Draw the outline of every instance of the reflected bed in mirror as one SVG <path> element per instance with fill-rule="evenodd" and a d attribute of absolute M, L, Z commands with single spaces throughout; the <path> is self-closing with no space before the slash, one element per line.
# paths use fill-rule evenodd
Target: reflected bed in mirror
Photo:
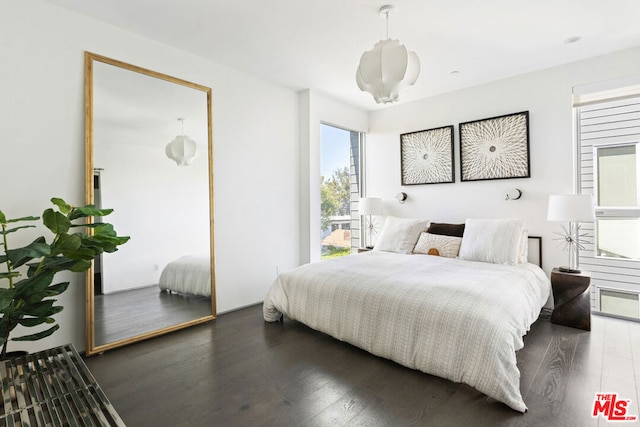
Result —
<path fill-rule="evenodd" d="M 110 217 L 115 229 L 132 237 L 127 247 L 94 260 L 94 266 L 87 276 L 87 354 L 93 354 L 210 320 L 215 318 L 215 279 L 213 237 L 213 167 L 210 88 L 91 53 L 85 52 L 86 202 L 114 209 Z"/>

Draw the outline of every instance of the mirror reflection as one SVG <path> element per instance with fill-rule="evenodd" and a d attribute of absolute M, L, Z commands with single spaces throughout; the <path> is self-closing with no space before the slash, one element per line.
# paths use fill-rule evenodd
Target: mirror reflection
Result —
<path fill-rule="evenodd" d="M 213 201 L 210 108 L 211 89 L 97 55 L 87 53 L 87 198 L 99 207 L 115 209 L 109 218 L 120 234 L 132 236 L 127 247 L 95 260 L 93 269 L 88 278 L 88 354 L 94 353 L 212 319 L 215 312 L 212 213 Z"/>

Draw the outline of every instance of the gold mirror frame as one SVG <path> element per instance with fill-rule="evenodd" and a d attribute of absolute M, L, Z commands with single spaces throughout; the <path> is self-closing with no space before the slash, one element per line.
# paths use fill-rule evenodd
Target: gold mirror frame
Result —
<path fill-rule="evenodd" d="M 104 344 L 95 345 L 95 334 L 94 265 L 86 274 L 86 325 L 87 355 L 99 354 L 107 350 L 123 346 L 215 319 L 216 313 L 214 238 L 213 153 L 212 128 L 212 109 L 211 104 L 212 92 L 210 88 L 123 62 L 89 52 L 85 52 L 85 198 L 87 204 L 94 204 L 94 92 L 94 62 L 107 64 L 137 73 L 194 89 L 206 93 L 207 113 L 207 118 L 209 198 L 210 262 L 211 274 L 211 314 L 171 326 L 144 333 Z"/>

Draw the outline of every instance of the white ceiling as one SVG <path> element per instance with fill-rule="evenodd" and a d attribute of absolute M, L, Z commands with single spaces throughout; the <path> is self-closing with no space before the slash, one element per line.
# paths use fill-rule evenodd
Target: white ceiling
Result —
<path fill-rule="evenodd" d="M 390 3 L 397 7 L 389 21 L 389 35 L 417 53 L 421 62 L 421 74 L 416 84 L 401 94 L 399 102 L 403 103 L 433 95 L 640 45 L 640 0 L 396 0 L 392 2 L 377 0 L 95 0 L 45 0 L 51 3 L 94 17 L 120 27 L 295 90 L 312 89 L 366 110 L 381 108 L 370 96 L 356 88 L 355 73 L 361 54 L 385 36 L 385 20 L 377 13 L 380 6 Z M 577 43 L 564 43 L 567 38 L 580 36 Z"/>

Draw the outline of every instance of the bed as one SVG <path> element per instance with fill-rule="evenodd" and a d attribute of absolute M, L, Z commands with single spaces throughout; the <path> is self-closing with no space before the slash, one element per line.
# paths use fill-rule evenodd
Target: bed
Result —
<path fill-rule="evenodd" d="M 522 245 L 521 238 L 506 245 L 516 252 L 511 263 L 488 262 L 469 259 L 469 244 L 455 251 L 456 257 L 436 256 L 412 253 L 418 246 L 415 239 L 404 239 L 412 249 L 391 251 L 379 250 L 308 264 L 278 276 L 268 292 L 263 307 L 265 321 L 272 322 L 279 320 L 283 314 L 312 328 L 359 347 L 375 355 L 393 360 L 402 365 L 457 382 L 462 382 L 520 412 L 527 410 L 520 391 L 520 374 L 516 364 L 516 351 L 523 347 L 523 337 L 537 318 L 549 295 L 551 284 L 541 268 L 525 261 L 518 262 Z M 492 245 L 497 245 L 499 253 L 506 243 L 496 236 L 492 236 Z M 522 226 L 507 233 L 513 236 L 522 235 Z M 473 227 L 464 238 L 474 239 Z"/>
<path fill-rule="evenodd" d="M 207 255 L 187 255 L 170 262 L 162 271 L 159 281 L 159 286 L 161 291 L 168 291 L 207 297 L 211 297 L 211 258 Z"/>

